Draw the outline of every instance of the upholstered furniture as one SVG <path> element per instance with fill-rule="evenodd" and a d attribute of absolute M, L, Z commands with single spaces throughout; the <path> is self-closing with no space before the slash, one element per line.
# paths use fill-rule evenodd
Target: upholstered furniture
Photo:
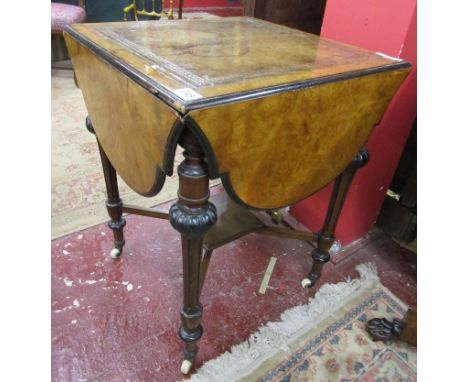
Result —
<path fill-rule="evenodd" d="M 80 0 L 78 6 L 54 2 L 51 3 L 51 26 L 52 34 L 62 34 L 65 26 L 69 24 L 80 23 L 86 21 L 85 0 Z"/>
<path fill-rule="evenodd" d="M 52 41 L 57 40 L 62 40 L 62 36 L 65 26 L 77 23 L 83 23 L 86 19 L 85 0 L 79 0 L 78 5 L 73 5 L 55 2 L 51 2 L 51 25 Z M 68 61 L 52 62 L 52 69 L 74 70 L 70 60 L 66 60 Z M 75 82 L 77 85 L 76 75 L 75 78 Z"/>

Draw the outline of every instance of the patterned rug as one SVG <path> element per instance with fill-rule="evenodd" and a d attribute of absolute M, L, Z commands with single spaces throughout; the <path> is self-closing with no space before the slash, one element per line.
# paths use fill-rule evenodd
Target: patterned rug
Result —
<path fill-rule="evenodd" d="M 86 130 L 84 123 L 87 113 L 81 91 L 74 83 L 72 72 L 63 70 L 52 70 L 52 98 L 51 102 L 52 126 L 51 190 L 52 198 L 52 239 L 104 222 L 109 220 L 105 206 L 106 193 L 101 164 L 96 141 L 94 136 Z M 119 184 L 121 197 L 126 203 L 149 207 L 177 198 L 178 179 L 176 174 L 171 177 L 167 177 L 162 191 L 157 196 L 150 198 L 140 196 L 134 192 L 119 178 Z M 177 151 L 175 165 L 179 164 L 182 159 L 181 151 Z M 220 182 L 212 182 L 212 186 Z"/>
<path fill-rule="evenodd" d="M 282 314 L 281 322 L 269 323 L 263 327 L 246 342 L 235 346 L 230 351 L 206 363 L 189 381 L 216 381 L 221 372 L 226 381 L 299 382 L 349 382 L 353 381 L 374 382 L 404 382 L 416 381 L 416 348 L 400 341 L 388 342 L 373 342 L 365 330 L 366 321 L 374 317 L 401 318 L 407 310 L 406 306 L 378 281 L 374 266 L 366 264 L 357 267 L 362 279 L 331 285 L 323 285 L 307 305 L 290 309 Z"/>

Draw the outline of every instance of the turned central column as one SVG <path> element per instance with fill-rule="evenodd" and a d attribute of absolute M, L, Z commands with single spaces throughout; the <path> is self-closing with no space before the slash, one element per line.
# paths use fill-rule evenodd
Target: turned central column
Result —
<path fill-rule="evenodd" d="M 193 365 L 197 350 L 197 342 L 203 334 L 203 329 L 201 325 L 202 311 L 202 306 L 199 300 L 200 292 L 200 275 L 203 246 L 203 238 L 206 233 L 215 223 L 217 219 L 215 206 L 208 202 L 209 196 L 209 186 L 208 169 L 203 151 L 196 138 L 189 130 L 185 129 L 180 139 L 179 143 L 185 150 L 183 154 L 185 159 L 178 167 L 179 183 L 178 201 L 171 208 L 169 214 L 171 224 L 181 235 L 183 266 L 183 305 L 181 309 L 181 317 L 182 323 L 178 333 L 185 344 L 184 359 L 181 369 L 182 373 L 188 373 Z"/>

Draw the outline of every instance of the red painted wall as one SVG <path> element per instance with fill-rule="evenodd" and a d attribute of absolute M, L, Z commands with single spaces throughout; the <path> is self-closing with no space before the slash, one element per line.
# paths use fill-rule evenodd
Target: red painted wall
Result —
<path fill-rule="evenodd" d="M 416 116 L 416 69 L 417 65 L 416 34 L 416 0 L 327 0 L 321 36 L 380 52 L 407 60 L 413 65 L 413 69 L 394 98 L 378 127 L 374 131 L 366 145 L 370 153 L 370 162 L 358 172 L 351 187 L 336 230 L 336 236 L 343 246 L 363 236 L 374 224 L 380 211 L 385 195 L 397 166 L 406 141 Z M 293 207 L 292 214 L 312 231 L 318 231 L 321 227 L 325 214 L 332 187 L 330 185 L 319 193 Z"/>

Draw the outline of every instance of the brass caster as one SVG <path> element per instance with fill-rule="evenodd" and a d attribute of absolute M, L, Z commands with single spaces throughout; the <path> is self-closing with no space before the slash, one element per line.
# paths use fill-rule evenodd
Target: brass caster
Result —
<path fill-rule="evenodd" d="M 183 374 L 189 374 L 190 371 L 193 365 L 192 361 L 187 360 L 183 360 L 182 364 L 180 369 Z"/>
<path fill-rule="evenodd" d="M 309 278 L 304 278 L 301 282 L 301 284 L 302 288 L 307 289 L 307 288 L 311 288 L 313 283 L 312 282 Z"/>
<path fill-rule="evenodd" d="M 122 253 L 121 249 L 115 248 L 113 248 L 110 253 L 110 257 L 115 260 L 120 258 L 121 256 L 121 251 Z"/>
<path fill-rule="evenodd" d="M 270 213 L 270 215 L 271 219 L 274 224 L 278 224 L 282 222 L 283 220 L 283 215 L 281 211 L 277 210 L 272 210 Z"/>

